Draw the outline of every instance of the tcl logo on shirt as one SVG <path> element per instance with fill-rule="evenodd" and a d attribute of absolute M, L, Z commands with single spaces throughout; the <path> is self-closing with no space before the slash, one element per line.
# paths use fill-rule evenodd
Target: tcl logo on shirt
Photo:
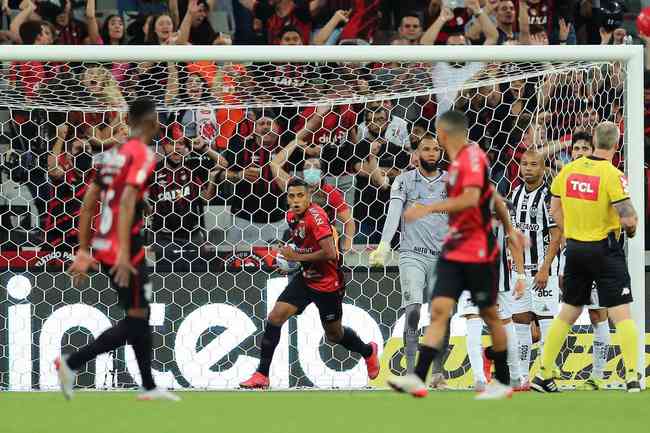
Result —
<path fill-rule="evenodd" d="M 578 174 L 572 174 L 568 176 L 566 186 L 566 196 L 568 197 L 593 201 L 598 201 L 598 195 L 600 180 L 599 176 L 593 176 Z"/>

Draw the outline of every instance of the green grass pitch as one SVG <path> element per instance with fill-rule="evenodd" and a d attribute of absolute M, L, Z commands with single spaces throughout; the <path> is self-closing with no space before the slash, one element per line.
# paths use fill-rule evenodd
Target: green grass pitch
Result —
<path fill-rule="evenodd" d="M 183 402 L 136 402 L 134 392 L 78 392 L 71 402 L 64 401 L 59 393 L 1 393 L 0 402 L 2 416 L 0 431 L 6 433 L 271 433 L 299 433 L 465 432 L 580 433 L 627 433 L 650 431 L 650 392 L 627 394 L 621 391 L 567 392 L 557 395 L 542 395 L 534 393 L 520 393 L 505 401 L 474 401 L 473 393 L 451 391 L 431 393 L 427 399 L 416 399 L 386 391 L 364 392 L 339 392 L 180 392 Z"/>

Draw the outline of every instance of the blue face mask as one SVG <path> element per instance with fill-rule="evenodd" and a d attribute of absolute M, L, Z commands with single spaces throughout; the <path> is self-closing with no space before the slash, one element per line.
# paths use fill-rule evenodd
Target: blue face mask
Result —
<path fill-rule="evenodd" d="M 317 168 L 311 168 L 303 170 L 303 175 L 305 182 L 311 185 L 319 185 L 321 181 L 321 170 Z"/>

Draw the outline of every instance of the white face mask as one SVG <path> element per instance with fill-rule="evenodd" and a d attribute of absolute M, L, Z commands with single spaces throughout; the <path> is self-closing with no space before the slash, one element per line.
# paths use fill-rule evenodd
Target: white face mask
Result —
<path fill-rule="evenodd" d="M 321 181 L 321 169 L 317 168 L 309 168 L 303 170 L 303 175 L 305 182 L 306 182 L 311 185 L 319 185 Z"/>

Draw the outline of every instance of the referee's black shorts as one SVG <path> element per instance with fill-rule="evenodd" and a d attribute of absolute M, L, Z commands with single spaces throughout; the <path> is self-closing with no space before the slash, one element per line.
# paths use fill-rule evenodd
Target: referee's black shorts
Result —
<path fill-rule="evenodd" d="M 590 305 L 590 294 L 595 281 L 598 294 L 599 303 L 600 307 L 614 307 L 632 302 L 631 282 L 623 249 L 618 243 L 610 248 L 607 239 L 594 242 L 584 242 L 568 239 L 566 249 L 566 260 L 563 284 L 563 302 L 575 306 Z"/>
<path fill-rule="evenodd" d="M 436 271 L 436 280 L 432 295 L 432 298 L 439 297 L 446 297 L 451 298 L 457 301 L 464 290 L 470 291 L 472 302 L 480 309 L 486 308 L 496 305 L 499 282 L 499 272 L 500 270 L 498 258 L 493 262 L 489 263 L 467 263 L 448 260 L 441 257 L 438 261 Z"/>

